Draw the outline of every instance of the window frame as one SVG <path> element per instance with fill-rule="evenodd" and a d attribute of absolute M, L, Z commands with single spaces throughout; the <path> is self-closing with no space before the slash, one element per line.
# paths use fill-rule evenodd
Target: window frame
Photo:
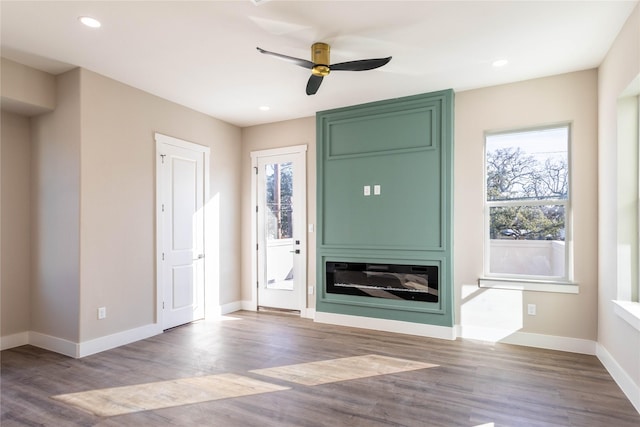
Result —
<path fill-rule="evenodd" d="M 573 184 L 571 163 L 572 149 L 572 122 L 559 122 L 539 126 L 521 127 L 495 131 L 488 131 L 484 132 L 483 163 L 483 219 L 484 233 L 483 264 L 483 276 L 479 281 L 480 287 L 531 290 L 537 291 L 577 293 L 577 287 L 573 280 L 573 270 L 572 195 Z M 487 141 L 492 136 L 540 131 L 567 128 L 567 163 L 568 185 L 566 199 L 518 200 L 506 200 L 500 201 L 488 200 L 487 193 Z M 497 207 L 520 206 L 548 206 L 555 205 L 563 206 L 565 211 L 565 270 L 563 276 L 529 275 L 525 274 L 493 273 L 490 270 L 491 255 L 490 216 L 491 208 Z"/>
<path fill-rule="evenodd" d="M 640 90 L 637 91 L 639 92 L 635 95 L 637 112 L 635 127 L 636 135 L 635 135 L 638 145 L 636 160 L 636 170 L 637 186 L 636 203 L 637 225 L 637 231 L 635 244 L 638 258 L 637 261 L 636 278 L 636 284 L 635 295 L 632 289 L 632 293 L 631 302 L 640 303 Z M 640 86 L 640 73 L 637 78 L 638 82 L 637 86 Z"/>

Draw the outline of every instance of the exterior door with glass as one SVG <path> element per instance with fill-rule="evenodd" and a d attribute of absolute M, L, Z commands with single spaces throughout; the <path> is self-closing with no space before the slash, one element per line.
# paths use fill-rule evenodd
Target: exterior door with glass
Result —
<path fill-rule="evenodd" d="M 259 156 L 256 160 L 256 177 L 257 265 L 258 307 L 302 311 L 306 305 L 306 247 L 305 230 L 306 216 L 305 179 L 305 152 Z"/>

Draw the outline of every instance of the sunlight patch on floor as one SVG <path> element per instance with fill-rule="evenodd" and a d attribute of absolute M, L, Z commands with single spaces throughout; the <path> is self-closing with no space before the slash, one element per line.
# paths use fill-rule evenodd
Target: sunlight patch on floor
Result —
<path fill-rule="evenodd" d="M 207 376 L 187 378 L 128 386 L 93 390 L 75 393 L 51 396 L 56 400 L 75 406 L 95 415 L 105 417 L 125 414 L 142 411 L 172 407 L 229 398 L 286 390 L 290 388 L 280 386 L 234 374 L 220 374 Z"/>
<path fill-rule="evenodd" d="M 251 370 L 252 373 L 304 385 L 310 386 L 369 377 L 437 367 L 437 365 L 377 355 L 364 355 L 359 356 L 306 363 L 279 367 Z"/>

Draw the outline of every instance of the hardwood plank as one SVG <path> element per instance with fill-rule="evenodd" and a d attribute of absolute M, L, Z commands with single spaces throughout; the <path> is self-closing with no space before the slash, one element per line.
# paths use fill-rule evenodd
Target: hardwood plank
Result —
<path fill-rule="evenodd" d="M 638 427 L 640 416 L 596 358 L 591 356 L 500 344 L 490 344 L 466 340 L 448 341 L 320 324 L 290 316 L 270 313 L 238 312 L 228 316 L 239 319 L 231 321 L 204 321 L 184 326 L 142 341 L 77 360 L 29 346 L 3 351 L 0 356 L 0 422 L 1 426 L 212 426 L 476 426 L 493 422 L 495 426 L 597 426 Z M 291 389 L 279 392 L 237 397 L 108 417 L 99 417 L 51 398 L 55 395 L 177 379 L 233 373 Z M 250 371 L 373 354 L 439 366 L 432 368 L 367 377 L 311 386 L 259 375 Z"/>

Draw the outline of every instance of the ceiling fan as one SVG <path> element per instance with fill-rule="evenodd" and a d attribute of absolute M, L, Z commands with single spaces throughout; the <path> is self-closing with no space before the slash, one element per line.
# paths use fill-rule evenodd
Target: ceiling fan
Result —
<path fill-rule="evenodd" d="M 332 71 L 362 71 L 375 69 L 383 66 L 391 60 L 391 56 L 384 58 L 358 60 L 339 63 L 330 65 L 330 46 L 325 43 L 314 43 L 311 48 L 312 57 L 312 61 L 297 58 L 264 50 L 259 47 L 256 49 L 261 53 L 266 54 L 295 64 L 304 68 L 310 69 L 312 73 L 308 81 L 306 88 L 307 95 L 314 95 L 318 90 L 324 77 Z"/>

